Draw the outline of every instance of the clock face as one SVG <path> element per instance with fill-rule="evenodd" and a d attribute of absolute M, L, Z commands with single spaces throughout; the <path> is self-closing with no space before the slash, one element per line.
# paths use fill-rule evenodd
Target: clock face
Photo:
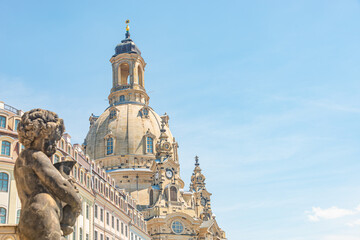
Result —
<path fill-rule="evenodd" d="M 170 143 L 164 143 L 164 148 L 167 150 L 171 149 L 170 148 Z"/>
<path fill-rule="evenodd" d="M 204 206 L 206 205 L 206 199 L 205 198 L 201 198 L 201 205 Z"/>
<path fill-rule="evenodd" d="M 159 173 L 157 171 L 155 174 L 155 179 L 157 180 L 159 177 Z"/>
<path fill-rule="evenodd" d="M 173 174 L 172 170 L 168 169 L 166 171 L 166 177 L 170 179 L 171 177 L 172 179 Z"/>

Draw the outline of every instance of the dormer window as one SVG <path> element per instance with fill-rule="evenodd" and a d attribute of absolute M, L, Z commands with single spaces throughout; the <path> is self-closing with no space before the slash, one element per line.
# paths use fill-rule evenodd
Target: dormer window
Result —
<path fill-rule="evenodd" d="M 6 117 L 2 116 L 0 116 L 0 127 L 5 128 L 6 126 Z"/>
<path fill-rule="evenodd" d="M 20 121 L 21 120 L 17 119 L 15 120 L 14 131 L 17 131 L 18 125 Z"/>
<path fill-rule="evenodd" d="M 147 107 L 142 108 L 139 112 L 139 114 L 142 118 L 145 117 L 143 118 L 148 118 L 149 116 L 149 108 Z"/>
<path fill-rule="evenodd" d="M 109 118 L 112 119 L 116 118 L 116 110 L 111 110 L 110 113 Z"/>
<path fill-rule="evenodd" d="M 114 142 L 113 137 L 112 139 L 111 137 L 107 139 L 107 143 L 106 147 L 107 151 L 107 155 L 113 154 L 113 140 Z"/>
<path fill-rule="evenodd" d="M 153 138 L 149 137 L 147 137 L 146 140 L 146 152 L 149 153 L 153 153 Z"/>
<path fill-rule="evenodd" d="M 121 101 L 119 102 L 125 102 L 125 96 L 123 95 L 121 95 L 119 100 Z"/>

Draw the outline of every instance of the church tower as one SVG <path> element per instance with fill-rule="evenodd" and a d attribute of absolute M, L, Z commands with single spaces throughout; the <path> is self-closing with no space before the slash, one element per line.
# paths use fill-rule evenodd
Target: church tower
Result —
<path fill-rule="evenodd" d="M 99 116 L 92 114 L 89 119 L 90 127 L 84 143 L 84 147 L 86 154 L 109 173 L 115 180 L 116 187 L 121 188 L 130 193 L 133 198 L 140 204 L 136 206 L 142 213 L 147 222 L 147 229 L 153 239 L 186 240 L 214 239 L 219 240 L 226 239 L 225 234 L 217 225 L 215 218 L 210 209 L 210 194 L 206 190 L 203 176 L 197 160 L 189 191 L 184 190 L 185 185 L 180 175 L 180 163 L 178 155 L 178 145 L 169 128 L 169 117 L 166 113 L 160 117 L 149 104 L 149 97 L 146 91 L 144 74 L 146 64 L 139 49 L 130 37 L 129 25 L 126 28 L 125 39 L 115 47 L 115 53 L 110 60 L 112 68 L 112 87 L 108 96 L 109 104 L 103 113 Z"/>

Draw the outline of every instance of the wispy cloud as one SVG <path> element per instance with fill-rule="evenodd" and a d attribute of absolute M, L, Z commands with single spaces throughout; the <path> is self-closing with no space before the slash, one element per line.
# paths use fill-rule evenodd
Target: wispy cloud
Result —
<path fill-rule="evenodd" d="M 312 207 L 312 211 L 308 212 L 308 219 L 313 222 L 319 221 L 321 219 L 335 219 L 350 215 L 353 215 L 357 213 L 357 211 L 345 209 L 342 209 L 334 206 L 327 209 L 322 209 L 319 207 Z"/>
<path fill-rule="evenodd" d="M 348 226 L 352 227 L 360 225 L 360 219 L 357 219 L 357 220 L 347 223 Z"/>
<path fill-rule="evenodd" d="M 322 239 L 327 240 L 359 240 L 360 238 L 358 236 L 346 235 L 328 235 L 330 236 L 326 236 Z"/>

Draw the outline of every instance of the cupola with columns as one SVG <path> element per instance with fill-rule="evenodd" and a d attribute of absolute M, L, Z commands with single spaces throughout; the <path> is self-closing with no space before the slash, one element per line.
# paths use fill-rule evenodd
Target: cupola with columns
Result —
<path fill-rule="evenodd" d="M 144 60 L 141 56 L 141 52 L 133 41 L 130 37 L 129 26 L 129 20 L 126 21 L 127 25 L 126 28 L 125 39 L 121 41 L 121 43 L 117 45 L 115 49 L 115 53 L 110 60 L 112 64 L 113 80 L 113 85 L 109 97 L 108 97 L 110 105 L 116 105 L 128 102 L 135 102 L 142 103 L 148 105 L 149 97 L 146 92 L 144 82 L 144 73 L 146 64 Z"/>

